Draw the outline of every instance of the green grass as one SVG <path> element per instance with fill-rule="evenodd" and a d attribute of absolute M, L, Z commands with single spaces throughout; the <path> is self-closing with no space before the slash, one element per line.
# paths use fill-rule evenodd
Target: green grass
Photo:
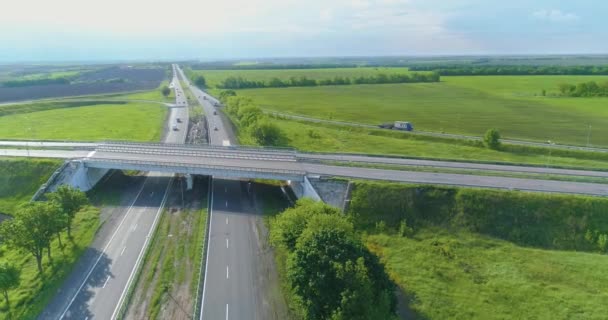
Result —
<path fill-rule="evenodd" d="M 262 108 L 284 112 L 302 114 L 320 118 L 375 124 L 397 120 L 412 121 L 416 130 L 456 133 L 480 136 L 489 128 L 495 127 L 507 138 L 525 139 L 543 141 L 551 140 L 557 143 L 586 145 L 588 135 L 588 125 L 591 125 L 590 144 L 608 147 L 608 98 L 570 98 L 533 96 L 545 88 L 549 94 L 554 94 L 560 82 L 577 83 L 590 80 L 607 81 L 607 76 L 484 76 L 480 77 L 442 77 L 441 83 L 332 86 L 256 89 L 240 90 L 239 95 L 253 98 Z M 273 72 L 255 70 L 254 73 Z M 211 79 L 217 75 L 210 72 Z M 229 71 L 243 73 L 248 71 Z"/>
<path fill-rule="evenodd" d="M 396 155 L 412 157 L 435 158 L 458 160 L 498 162 L 573 167 L 603 169 L 608 169 L 608 162 L 603 158 L 594 158 L 597 154 L 579 153 L 568 153 L 560 154 L 555 150 L 535 148 L 521 149 L 513 148 L 513 151 L 498 151 L 479 146 L 478 144 L 461 142 L 447 139 L 433 139 L 429 140 L 424 137 L 414 136 L 392 131 L 358 128 L 330 126 L 296 121 L 292 120 L 272 119 L 272 122 L 279 126 L 288 138 L 288 145 L 304 151 L 333 152 L 347 152 L 383 155 Z M 239 130 L 238 134 L 240 143 L 244 145 L 255 143 L 247 131 Z"/>
<path fill-rule="evenodd" d="M 166 107 L 158 104 L 141 102 L 121 103 L 113 103 L 109 102 L 89 106 L 62 108 L 60 102 L 55 102 L 57 108 L 41 111 L 0 116 L 0 138 L 19 139 L 98 140 L 111 139 L 145 141 L 159 141 L 162 133 L 163 125 L 167 111 Z"/>
<path fill-rule="evenodd" d="M 362 76 L 372 76 L 380 73 L 389 74 L 404 74 L 409 73 L 408 68 L 381 68 L 363 67 L 361 68 L 338 68 L 316 69 L 289 69 L 267 70 L 196 70 L 188 71 L 191 77 L 201 75 L 205 77 L 208 86 L 214 87 L 228 77 L 240 77 L 252 81 L 268 81 L 275 77 L 286 81 L 292 77 L 305 77 L 316 80 L 328 79 L 332 79 L 336 77 L 347 77 L 352 78 Z"/>
<path fill-rule="evenodd" d="M 73 240 L 68 240 L 66 233 L 62 235 L 64 247 L 62 250 L 55 239 L 52 246 L 53 256 L 53 263 L 51 264 L 45 254 L 43 261 L 44 272 L 42 276 L 38 275 L 35 259 L 31 254 L 22 252 L 14 249 L 9 249 L 4 246 L 0 246 L 0 260 L 7 261 L 16 265 L 22 270 L 21 279 L 21 285 L 17 288 L 8 292 L 11 302 L 11 312 L 13 319 L 34 319 L 44 308 L 54 296 L 64 280 L 70 273 L 74 264 L 92 241 L 99 226 L 99 210 L 94 207 L 87 207 L 77 214 L 72 231 Z M 3 298 L 0 304 L 0 318 L 4 319 L 8 318 L 8 311 Z"/>
<path fill-rule="evenodd" d="M 7 159 L 0 158 L 0 213 L 12 214 L 19 204 L 29 201 L 41 185 L 47 181 L 50 176 L 61 164 L 59 160 L 35 159 L 28 160 L 11 158 Z"/>
<path fill-rule="evenodd" d="M 369 247 L 382 258 L 391 276 L 410 299 L 410 317 L 414 315 L 426 319 L 605 319 L 608 309 L 605 302 L 608 297 L 604 285 L 608 280 L 605 268 L 608 263 L 608 256 L 598 254 L 534 249 L 517 246 L 508 242 L 465 232 L 449 232 L 443 229 L 423 229 L 412 239 L 391 235 L 370 235 L 366 240 Z"/>

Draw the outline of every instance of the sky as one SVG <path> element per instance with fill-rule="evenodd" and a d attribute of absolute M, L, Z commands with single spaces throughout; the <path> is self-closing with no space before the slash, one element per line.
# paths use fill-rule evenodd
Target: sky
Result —
<path fill-rule="evenodd" d="M 357 56 L 483 55 L 608 53 L 608 0 L 557 1 L 553 0 L 313 0 L 174 0 L 168 1 L 134 0 L 19 0 L 5 3 L 0 11 L 0 62 L 57 61 L 162 60 L 200 59 L 205 60 L 272 57 Z"/>

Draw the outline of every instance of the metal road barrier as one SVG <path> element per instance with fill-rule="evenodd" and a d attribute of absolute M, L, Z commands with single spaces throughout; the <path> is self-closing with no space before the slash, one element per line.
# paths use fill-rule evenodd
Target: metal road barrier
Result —
<path fill-rule="evenodd" d="M 202 157 L 235 159 L 258 160 L 281 161 L 297 162 L 295 155 L 286 155 L 271 153 L 267 153 L 255 152 L 257 153 L 244 152 L 237 150 L 224 150 L 196 149 L 188 149 L 149 147 L 143 147 L 143 148 L 127 146 L 105 145 L 96 149 L 97 152 L 125 153 L 134 154 L 174 155 L 181 156 Z"/>
<path fill-rule="evenodd" d="M 254 178 L 260 175 L 268 175 L 280 177 L 287 177 L 286 180 L 293 178 L 298 178 L 296 180 L 302 179 L 306 173 L 304 170 L 298 170 L 278 169 L 247 167 L 214 165 L 168 162 L 146 161 L 138 160 L 106 159 L 89 158 L 82 160 L 87 167 L 114 169 L 125 169 L 151 171 L 156 171 L 213 175 L 216 173 L 222 173 L 222 175 L 244 177 L 250 177 Z M 243 173 L 252 173 L 248 176 L 244 176 Z"/>
<path fill-rule="evenodd" d="M 143 147 L 147 146 L 166 147 L 170 148 L 191 149 L 207 149 L 230 150 L 250 151 L 257 152 L 270 152 L 290 154 L 294 154 L 298 151 L 296 149 L 292 148 L 253 146 L 222 146 L 206 144 L 196 144 L 198 145 L 190 144 L 162 143 L 152 143 L 148 142 L 144 143 L 136 142 L 110 141 L 104 141 L 99 143 L 99 146 L 108 145 L 120 145 L 139 146 Z"/>

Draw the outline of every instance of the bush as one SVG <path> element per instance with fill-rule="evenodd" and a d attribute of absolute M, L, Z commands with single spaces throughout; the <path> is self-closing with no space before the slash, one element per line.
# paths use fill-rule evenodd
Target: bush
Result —
<path fill-rule="evenodd" d="M 489 148 L 494 150 L 498 150 L 500 147 L 500 139 L 501 137 L 499 132 L 495 129 L 491 129 L 487 130 L 484 136 L 484 145 Z"/>
<path fill-rule="evenodd" d="M 266 119 L 254 123 L 251 127 L 251 132 L 252 136 L 259 145 L 266 146 L 281 146 L 286 138 L 278 126 Z"/>

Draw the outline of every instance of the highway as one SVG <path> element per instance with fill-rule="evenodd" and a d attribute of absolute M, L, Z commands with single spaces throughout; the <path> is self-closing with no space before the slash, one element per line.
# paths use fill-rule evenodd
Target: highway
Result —
<path fill-rule="evenodd" d="M 224 179 L 214 176 L 213 181 L 212 205 L 209 217 L 210 225 L 207 243 L 208 248 L 206 262 L 200 319 L 239 319 L 267 319 L 269 306 L 262 301 L 267 293 L 259 283 L 264 277 L 257 268 L 262 250 L 256 223 L 262 218 L 255 215 L 250 203 L 251 199 L 246 182 Z M 229 124 L 220 111 L 216 111 L 213 105 L 217 100 L 191 84 L 186 82 L 193 94 L 203 106 L 209 126 L 209 143 L 214 146 L 233 145 L 235 140 Z M 274 168 L 281 162 L 265 159 L 261 161 L 268 163 Z M 222 158 L 221 162 L 224 166 L 230 159 Z M 185 80 L 183 70 L 177 69 Z"/>
<path fill-rule="evenodd" d="M 77 264 L 75 268 L 51 302 L 39 317 L 41 319 L 115 319 L 124 300 L 127 290 L 133 279 L 137 265 L 141 262 L 146 247 L 160 215 L 174 174 L 149 172 L 130 206 L 112 216 L 99 232 L 92 246 Z M 168 121 L 166 125 L 164 143 L 184 143 L 186 136 L 188 120 L 188 105 L 175 71 L 172 84 L 176 93 L 176 105 L 170 108 Z M 173 126 L 177 126 L 179 130 L 173 130 Z"/>

